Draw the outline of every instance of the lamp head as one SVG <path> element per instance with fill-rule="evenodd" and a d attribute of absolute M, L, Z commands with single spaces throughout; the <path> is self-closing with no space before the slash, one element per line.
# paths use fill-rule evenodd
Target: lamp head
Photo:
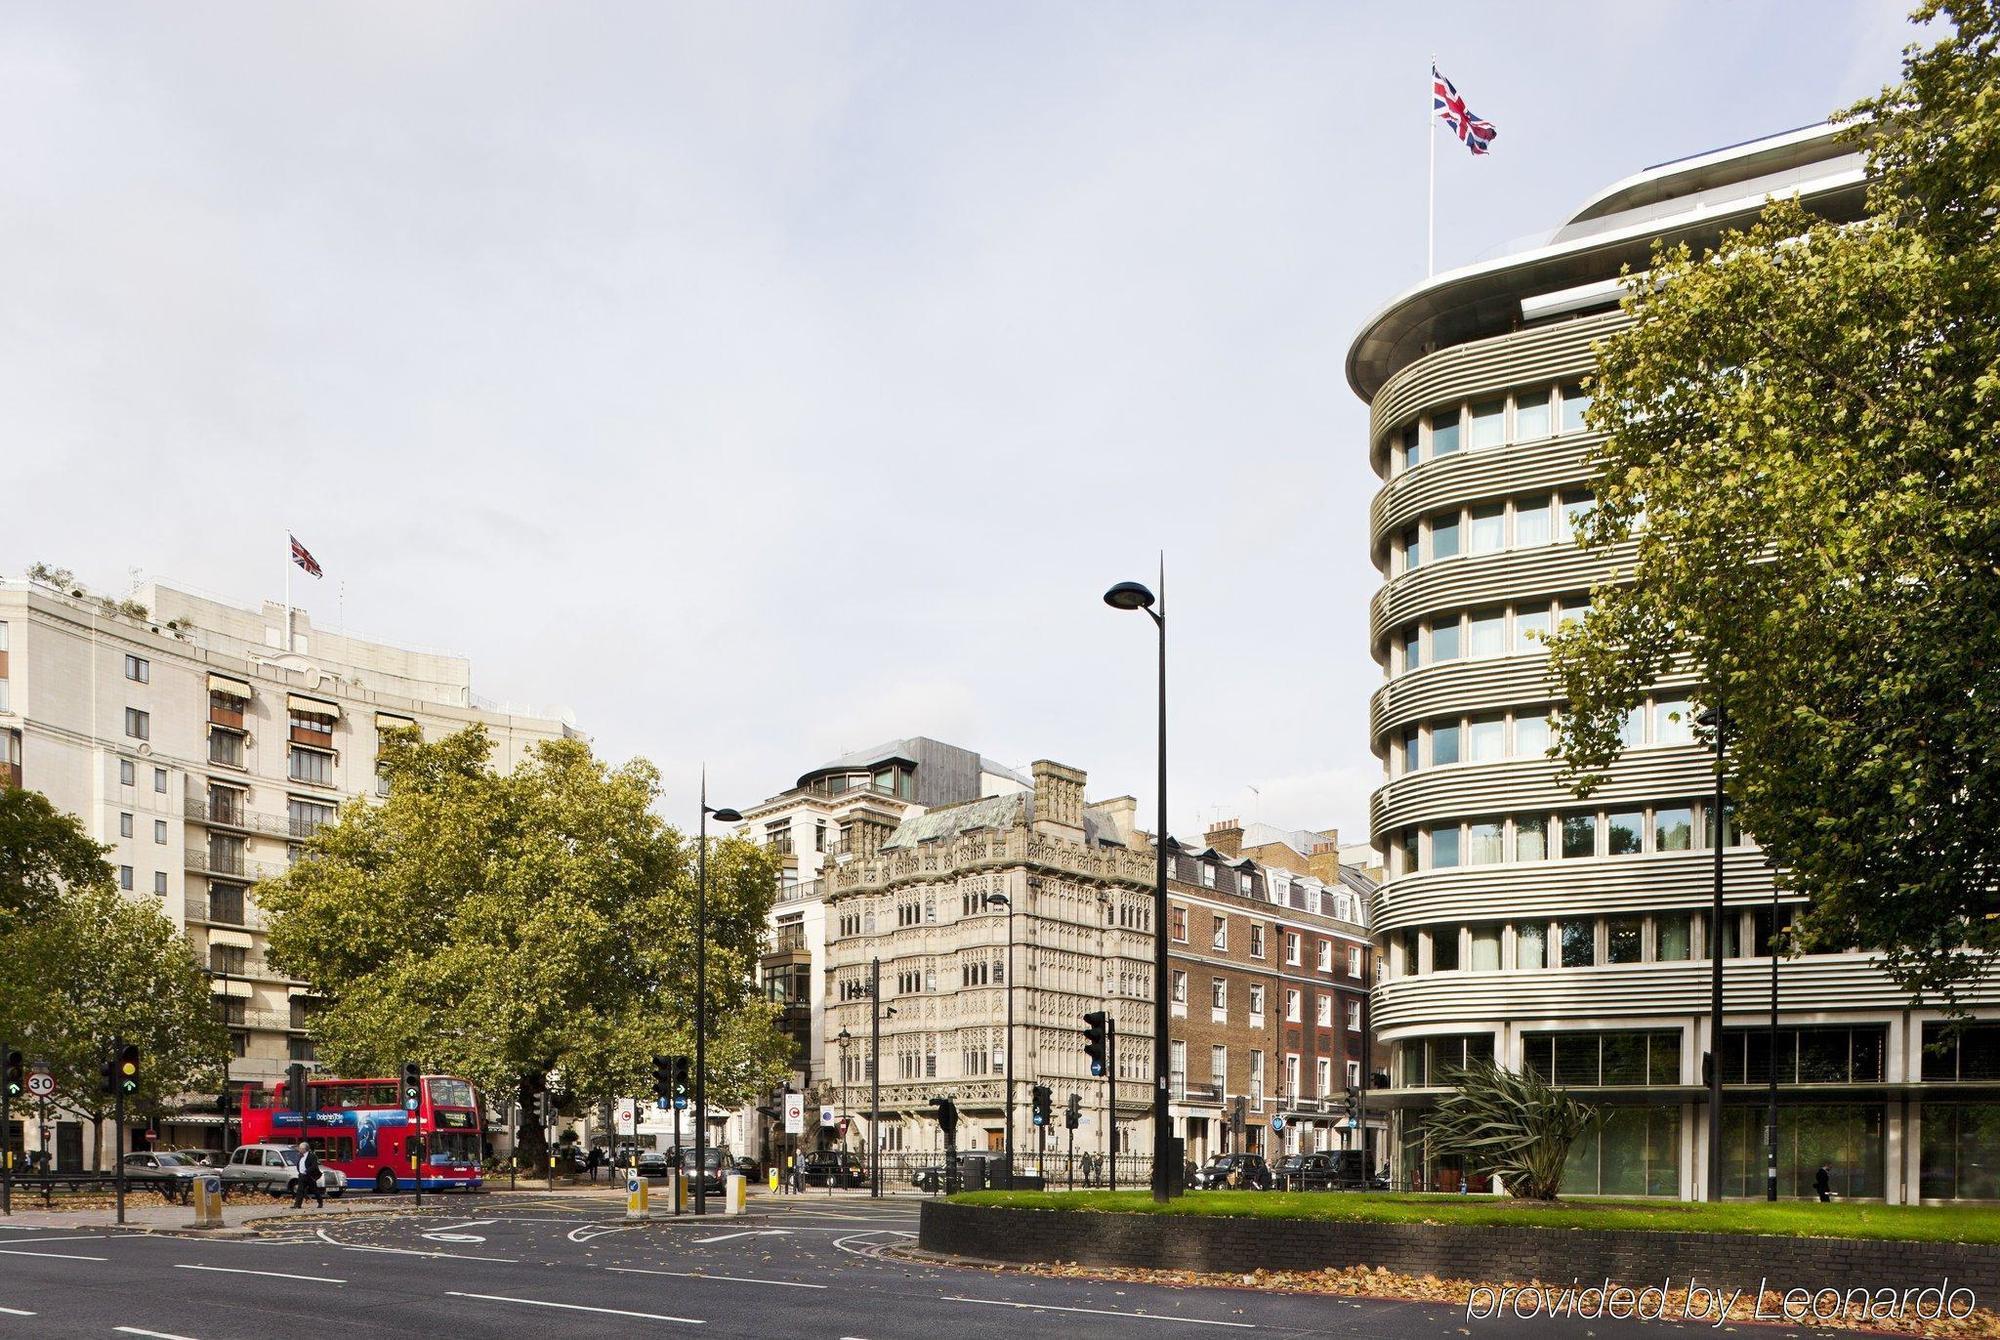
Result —
<path fill-rule="evenodd" d="M 1149 609 L 1155 604 L 1154 594 L 1143 584 L 1128 581 L 1119 583 L 1108 590 L 1104 596 L 1105 602 L 1114 608 L 1126 610 Z"/>
<path fill-rule="evenodd" d="M 990 905 L 1010 906 L 1010 899 L 1005 893 L 988 893 L 982 895 L 982 901 L 984 905 Z"/>
<path fill-rule="evenodd" d="M 739 823 L 743 821 L 743 816 L 737 811 L 727 808 L 705 808 L 708 814 L 720 823 Z"/>

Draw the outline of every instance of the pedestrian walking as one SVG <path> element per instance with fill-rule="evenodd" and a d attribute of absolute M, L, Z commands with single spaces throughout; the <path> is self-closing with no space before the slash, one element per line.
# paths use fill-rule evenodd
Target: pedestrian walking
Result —
<path fill-rule="evenodd" d="M 586 1162 L 589 1179 L 594 1184 L 597 1180 L 598 1170 L 602 1164 L 603 1151 L 594 1145 L 589 1151 Z"/>
<path fill-rule="evenodd" d="M 1822 1203 L 1829 1203 L 1831 1199 L 1831 1183 L 1830 1168 L 1828 1164 L 1823 1162 L 1819 1167 L 1816 1174 L 1814 1184 L 1818 1199 Z"/>
<path fill-rule="evenodd" d="M 806 1188 L 803 1161 L 795 1157 L 793 1161 L 792 1175 L 793 1179 L 793 1190 L 795 1194 L 803 1194 Z"/>
<path fill-rule="evenodd" d="M 308 1140 L 302 1139 L 297 1144 L 299 1155 L 293 1205 L 293 1209 L 302 1208 L 305 1198 L 309 1195 L 313 1196 L 319 1209 L 325 1207 L 325 1195 L 320 1164 Z"/>

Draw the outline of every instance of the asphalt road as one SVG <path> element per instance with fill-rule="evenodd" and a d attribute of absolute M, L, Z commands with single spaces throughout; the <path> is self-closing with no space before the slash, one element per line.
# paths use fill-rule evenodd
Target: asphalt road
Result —
<path fill-rule="evenodd" d="M 376 1216 L 286 1220 L 256 1240 L 0 1229 L 0 1337 L 151 1337 L 155 1340 L 286 1340 L 300 1336 L 532 1337 L 536 1340 L 671 1333 L 778 1340 L 1020 1340 L 1025 1329 L 1065 1337 L 1214 1337 L 1256 1331 L 1282 1336 L 1452 1337 L 1477 1334 L 1581 1337 L 1639 1333 L 1639 1322 L 1466 1321 L 1461 1309 L 1426 1305 L 1050 1278 L 899 1260 L 883 1251 L 914 1240 L 917 1206 L 912 1200 L 760 1200 L 747 1218 L 665 1219 L 627 1225 L 617 1203 L 486 1197 Z M 1710 1333 L 1705 1327 L 1652 1324 L 1644 1332 Z"/>

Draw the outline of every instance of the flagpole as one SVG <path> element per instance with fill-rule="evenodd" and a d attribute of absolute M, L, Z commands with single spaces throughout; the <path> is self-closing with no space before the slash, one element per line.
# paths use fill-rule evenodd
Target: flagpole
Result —
<path fill-rule="evenodd" d="M 284 654 L 289 655 L 293 648 L 293 635 L 290 596 L 290 571 L 292 566 L 291 551 L 292 536 L 288 530 L 284 564 Z"/>
<path fill-rule="evenodd" d="M 1436 185 L 1435 166 L 1435 87 L 1437 76 L 1436 59 L 1432 55 L 1430 77 L 1433 84 L 1433 93 L 1426 106 L 1426 126 L 1428 153 L 1427 255 L 1426 278 L 1432 277 L 1435 271 L 1435 189 Z"/>

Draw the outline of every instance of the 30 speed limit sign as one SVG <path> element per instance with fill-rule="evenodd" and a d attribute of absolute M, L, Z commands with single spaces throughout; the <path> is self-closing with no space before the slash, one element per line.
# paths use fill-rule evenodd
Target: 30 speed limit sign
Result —
<path fill-rule="evenodd" d="M 55 1082 L 51 1072 L 38 1070 L 30 1073 L 27 1078 L 26 1088 L 29 1095 L 38 1098 L 49 1098 L 55 1093 Z"/>

